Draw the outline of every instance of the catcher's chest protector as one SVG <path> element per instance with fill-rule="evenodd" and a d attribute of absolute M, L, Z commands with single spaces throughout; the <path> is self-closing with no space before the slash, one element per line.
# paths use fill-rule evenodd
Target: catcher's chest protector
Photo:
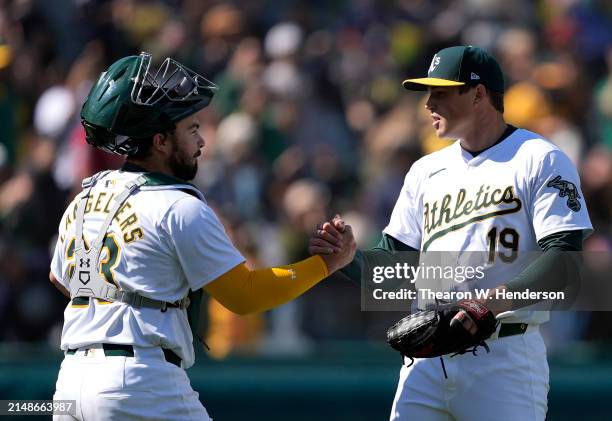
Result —
<path fill-rule="evenodd" d="M 118 287 L 104 280 L 98 269 L 100 264 L 101 251 L 107 231 L 115 216 L 128 197 L 137 189 L 146 183 L 146 178 L 141 176 L 134 181 L 127 184 L 125 190 L 114 198 L 113 206 L 104 221 L 97 237 L 87 249 L 84 244 L 83 235 L 85 209 L 92 189 L 97 180 L 101 179 L 111 171 L 106 171 L 97 174 L 83 181 L 84 190 L 77 206 L 75 250 L 75 265 L 73 269 L 67 267 L 71 299 L 77 297 L 91 297 L 109 301 L 116 301 Z"/>

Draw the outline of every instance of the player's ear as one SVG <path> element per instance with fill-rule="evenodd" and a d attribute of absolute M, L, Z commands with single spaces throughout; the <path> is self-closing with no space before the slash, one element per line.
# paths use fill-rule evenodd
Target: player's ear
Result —
<path fill-rule="evenodd" d="M 156 133 L 152 138 L 152 143 L 153 149 L 165 155 L 171 150 L 171 143 L 168 135 L 164 133 Z"/>
<path fill-rule="evenodd" d="M 477 85 L 476 85 L 474 90 L 475 94 L 474 99 L 474 105 L 475 105 L 482 101 L 486 99 L 487 94 L 487 90 L 485 86 L 483 84 L 479 84 Z"/>

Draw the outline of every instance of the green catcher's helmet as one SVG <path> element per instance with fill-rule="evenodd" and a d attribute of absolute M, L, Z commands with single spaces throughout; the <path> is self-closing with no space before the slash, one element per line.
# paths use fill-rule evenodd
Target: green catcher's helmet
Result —
<path fill-rule="evenodd" d="M 81 110 L 81 120 L 86 132 L 87 143 L 106 151 L 122 155 L 135 153 L 138 148 L 138 139 L 148 138 L 157 133 L 161 133 L 175 128 L 175 123 L 209 105 L 217 87 L 210 81 L 174 60 L 167 57 L 155 72 L 150 71 L 151 55 L 144 52 L 137 56 L 128 56 L 117 61 L 102 73 L 92 88 Z"/>

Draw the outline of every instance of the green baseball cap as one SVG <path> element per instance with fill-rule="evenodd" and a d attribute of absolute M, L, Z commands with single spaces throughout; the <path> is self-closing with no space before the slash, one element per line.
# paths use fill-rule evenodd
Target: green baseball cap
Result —
<path fill-rule="evenodd" d="M 407 89 L 420 91 L 427 90 L 427 86 L 454 86 L 482 84 L 492 91 L 504 92 L 504 80 L 502 70 L 493 56 L 481 48 L 470 46 L 456 46 L 443 49 L 434 55 L 429 68 L 427 77 L 423 78 L 409 79 L 403 81 L 403 86 Z"/>

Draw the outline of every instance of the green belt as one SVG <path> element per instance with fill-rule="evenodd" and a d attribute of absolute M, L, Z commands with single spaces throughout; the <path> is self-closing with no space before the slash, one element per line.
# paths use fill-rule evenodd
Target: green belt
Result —
<path fill-rule="evenodd" d="M 102 344 L 105 356 L 117 356 L 134 357 L 134 349 L 132 345 L 114 344 Z M 179 367 L 181 366 L 181 358 L 172 351 L 168 349 L 162 348 L 166 361 L 171 363 Z M 67 355 L 74 355 L 77 350 L 75 349 L 67 349 Z"/>
<path fill-rule="evenodd" d="M 524 323 L 502 323 L 499 331 L 498 338 L 506 337 L 516 335 L 524 334 L 528 328 L 528 324 Z"/>

